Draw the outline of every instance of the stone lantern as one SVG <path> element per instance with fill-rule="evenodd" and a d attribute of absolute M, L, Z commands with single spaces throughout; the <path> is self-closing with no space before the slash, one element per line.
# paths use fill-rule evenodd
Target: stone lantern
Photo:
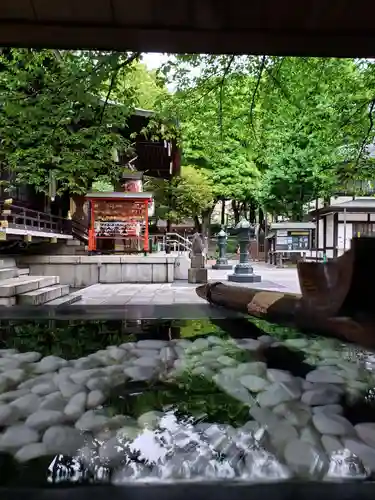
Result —
<path fill-rule="evenodd" d="M 222 228 L 220 232 L 218 233 L 217 238 L 217 243 L 219 250 L 219 256 L 216 261 L 216 264 L 213 265 L 212 268 L 215 269 L 223 270 L 232 269 L 233 266 L 229 264 L 226 256 L 227 236 L 227 235 L 223 228 Z"/>
<path fill-rule="evenodd" d="M 235 229 L 235 233 L 237 236 L 240 248 L 240 257 L 239 262 L 234 269 L 234 273 L 228 276 L 228 280 L 232 282 L 250 283 L 259 282 L 261 281 L 261 277 L 254 274 L 249 258 L 249 248 L 250 240 L 254 238 L 255 230 L 246 219 L 242 219 L 237 225 Z"/>

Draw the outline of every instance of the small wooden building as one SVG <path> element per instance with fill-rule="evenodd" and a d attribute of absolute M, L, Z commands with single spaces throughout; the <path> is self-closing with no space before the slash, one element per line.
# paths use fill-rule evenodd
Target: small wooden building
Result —
<path fill-rule="evenodd" d="M 351 247 L 351 241 L 354 236 L 358 237 L 371 235 L 375 236 L 375 198 L 368 196 L 361 197 L 347 196 L 332 197 L 328 202 L 318 201 L 314 209 L 309 212 L 310 218 L 316 223 L 316 234 L 314 251 L 321 259 L 325 253 L 327 258 L 334 258 L 340 256 Z"/>
<path fill-rule="evenodd" d="M 124 253 L 149 252 L 149 236 L 148 225 L 149 209 L 152 204 L 152 194 L 145 192 L 131 192 L 127 193 L 123 192 L 101 192 L 99 193 L 88 193 L 86 197 L 89 202 L 90 208 L 89 235 L 89 242 L 88 248 L 90 252 L 112 253 L 118 251 Z"/>

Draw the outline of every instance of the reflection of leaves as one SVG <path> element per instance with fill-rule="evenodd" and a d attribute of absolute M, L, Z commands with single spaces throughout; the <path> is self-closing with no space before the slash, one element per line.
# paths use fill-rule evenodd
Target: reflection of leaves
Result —
<path fill-rule="evenodd" d="M 228 334 L 218 326 L 214 325 L 208 320 L 198 320 L 191 319 L 187 320 L 179 321 L 181 330 L 180 331 L 180 337 L 185 338 L 198 336 L 205 335 L 213 335 L 219 337 L 228 337 Z"/>
<path fill-rule="evenodd" d="M 121 389 L 117 389 L 108 400 L 109 409 L 110 413 L 131 415 L 135 418 L 148 411 L 165 411 L 169 409 L 174 409 L 180 417 L 192 416 L 198 418 L 204 417 L 208 422 L 225 423 L 230 423 L 237 426 L 245 423 L 248 419 L 248 408 L 241 403 L 219 389 L 214 382 L 204 377 L 184 373 L 172 383 L 167 383 L 164 387 L 159 384 L 155 386 L 145 383 L 142 392 L 130 394 L 124 394 L 121 398 Z"/>
<path fill-rule="evenodd" d="M 295 338 L 299 338 L 305 335 L 293 328 L 281 326 L 258 318 L 250 317 L 248 321 L 256 326 L 266 334 L 271 335 L 279 340 L 291 339 Z"/>
<path fill-rule="evenodd" d="M 124 325 L 122 321 L 72 321 L 47 320 L 30 323 L 24 321 L 14 322 L 16 321 L 0 322 L 0 346 L 6 348 L 15 348 L 21 351 L 37 351 L 45 355 L 53 354 L 70 359 L 82 357 L 100 349 L 104 349 L 109 345 L 118 345 L 122 343 L 135 340 L 135 336 L 127 334 L 124 330 Z"/>

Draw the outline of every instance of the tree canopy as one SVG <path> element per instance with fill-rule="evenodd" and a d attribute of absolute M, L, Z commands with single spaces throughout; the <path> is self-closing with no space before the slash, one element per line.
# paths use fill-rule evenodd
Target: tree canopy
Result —
<path fill-rule="evenodd" d="M 165 75 L 176 82 L 177 91 L 165 107 L 167 113 L 174 113 L 180 120 L 184 162 L 206 171 L 214 185 L 215 199 L 231 199 L 238 202 L 255 203 L 272 213 L 300 219 L 308 202 L 316 198 L 330 196 L 349 181 L 375 177 L 374 162 L 367 152 L 374 138 L 373 126 L 375 66 L 372 62 L 343 59 L 276 57 L 192 55 L 181 55 L 174 58 L 164 66 Z"/>
<path fill-rule="evenodd" d="M 58 194 L 68 191 L 72 193 L 85 193 L 97 177 L 110 174 L 112 180 L 118 179 L 121 169 L 113 155 L 114 149 L 126 151 L 130 148 L 130 142 L 125 140 L 120 131 L 134 107 L 136 100 L 134 89 L 130 88 L 122 94 L 121 106 L 112 105 L 109 98 L 119 75 L 123 77 L 132 71 L 132 64 L 140 54 L 105 53 L 96 51 L 70 52 L 66 51 L 19 49 L 3 49 L 0 56 L 0 94 L 1 164 L 12 172 L 15 183 L 24 183 L 32 185 L 39 191 L 48 193 L 51 177 L 55 180 Z"/>

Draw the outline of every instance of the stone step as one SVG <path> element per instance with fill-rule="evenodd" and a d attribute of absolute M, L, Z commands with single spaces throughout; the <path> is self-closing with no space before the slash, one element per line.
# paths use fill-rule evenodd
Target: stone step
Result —
<path fill-rule="evenodd" d="M 0 307 L 5 306 L 3 307 L 8 307 L 16 305 L 16 297 L 12 296 L 14 297 L 0 297 Z"/>
<path fill-rule="evenodd" d="M 66 241 L 66 245 L 69 246 L 75 246 L 80 247 L 78 246 L 83 246 L 83 242 L 82 244 L 79 240 L 75 239 L 70 239 Z"/>
<path fill-rule="evenodd" d="M 5 280 L 17 277 L 19 276 L 18 269 L 14 267 L 15 268 L 0 268 L 0 280 Z"/>
<path fill-rule="evenodd" d="M 42 288 L 59 284 L 60 281 L 59 276 L 20 276 L 20 277 L 2 280 L 0 282 L 0 297 L 10 297 L 28 292 Z"/>
<path fill-rule="evenodd" d="M 69 294 L 50 301 L 45 305 L 48 306 L 53 306 L 55 307 L 64 305 L 68 305 L 72 304 L 81 300 L 82 296 L 78 294 L 77 295 Z"/>
<path fill-rule="evenodd" d="M 20 305 L 41 305 L 54 300 L 55 299 L 60 298 L 69 294 L 69 285 L 56 285 L 54 286 L 49 286 L 41 288 L 24 293 L 17 296 L 17 303 Z"/>
<path fill-rule="evenodd" d="M 30 268 L 18 268 L 18 275 L 20 276 L 24 276 L 29 275 L 30 270 L 28 269 Z"/>
<path fill-rule="evenodd" d="M 16 266 L 16 262 L 14 258 L 12 257 L 6 257 L 0 256 L 0 269 L 9 268 L 15 268 Z"/>

